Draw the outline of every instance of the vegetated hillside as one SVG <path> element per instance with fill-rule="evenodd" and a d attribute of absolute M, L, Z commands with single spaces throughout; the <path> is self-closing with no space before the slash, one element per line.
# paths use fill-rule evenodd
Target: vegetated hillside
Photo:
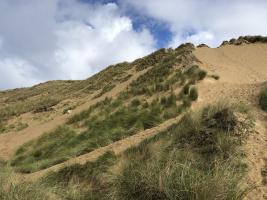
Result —
<path fill-rule="evenodd" d="M 0 199 L 135 199 L 262 199 L 266 198 L 267 162 L 267 115 L 266 111 L 267 49 L 266 38 L 259 36 L 247 36 L 225 43 L 220 47 L 214 49 L 202 44 L 197 49 L 191 44 L 184 44 L 175 49 L 162 49 L 131 63 L 122 63 L 111 66 L 87 80 L 81 81 L 52 81 L 29 88 L 1 92 L 0 97 L 1 113 L 0 157 L 4 158 L 0 172 Z"/>

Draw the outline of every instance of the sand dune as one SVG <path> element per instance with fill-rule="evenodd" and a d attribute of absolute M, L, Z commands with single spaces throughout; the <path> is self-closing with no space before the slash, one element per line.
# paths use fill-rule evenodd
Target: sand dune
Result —
<path fill-rule="evenodd" d="M 249 83 L 262 82 L 267 80 L 267 44 L 251 44 L 247 45 L 239 45 L 241 46 L 233 45 L 228 45 L 217 48 L 198 48 L 194 53 L 197 57 L 203 63 L 203 67 L 212 72 L 216 73 L 220 75 L 222 81 L 234 83 Z"/>

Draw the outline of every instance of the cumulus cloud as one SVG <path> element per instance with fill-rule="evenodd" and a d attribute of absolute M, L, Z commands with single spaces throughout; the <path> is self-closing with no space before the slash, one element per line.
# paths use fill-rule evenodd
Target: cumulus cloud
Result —
<path fill-rule="evenodd" d="M 0 0 L 0 89 L 28 86 L 43 81 L 55 79 L 84 79 L 99 71 L 108 65 L 123 61 L 130 61 L 136 58 L 141 57 L 153 51 L 163 38 L 165 33 L 150 24 L 156 23 L 168 28 L 166 34 L 170 32 L 167 46 L 176 47 L 182 42 L 205 43 L 213 47 L 217 46 L 224 40 L 243 35 L 267 35 L 267 26 L 265 22 L 267 18 L 267 0 L 222 0 L 142 0 L 117 0 L 113 3 L 102 3 L 112 1 L 91 0 Z M 139 25 L 135 30 L 133 25 Z"/>
<path fill-rule="evenodd" d="M 0 62 L 1 86 L 1 87 L 5 88 L 9 88 L 22 87 L 29 84 L 32 85 L 38 83 L 38 80 L 37 80 L 32 76 L 35 72 L 35 68 L 25 61 L 18 58 L 11 58 L 13 59 L 5 58 L 1 58 Z"/>
<path fill-rule="evenodd" d="M 197 0 L 159 0 L 155 1 L 151 0 L 124 0 L 120 2 L 126 5 L 135 8 L 139 12 L 147 15 L 159 21 L 169 24 L 170 30 L 174 35 L 173 39 L 170 43 L 171 46 L 177 46 L 179 42 L 192 41 L 190 42 L 200 43 L 205 42 L 212 46 L 217 46 L 223 40 L 242 35 L 256 35 L 260 34 L 265 35 L 267 34 L 267 27 L 265 21 L 267 17 L 267 2 L 264 0 L 257 0 L 253 1 L 247 0 L 234 0 L 236 1 L 228 0 L 221 1 L 213 0 L 205 0 L 201 1 Z"/>
<path fill-rule="evenodd" d="M 149 30 L 145 28 L 139 31 L 133 30 L 132 20 L 128 17 L 120 13 L 118 5 L 114 3 L 102 4 L 95 3 L 93 4 L 82 3 L 75 0 L 12 0 L 1 0 L 0 6 L 0 89 L 28 86 L 43 81 L 54 79 L 83 79 L 97 72 L 108 65 L 127 60 L 127 62 L 149 53 L 155 49 L 155 42 Z"/>

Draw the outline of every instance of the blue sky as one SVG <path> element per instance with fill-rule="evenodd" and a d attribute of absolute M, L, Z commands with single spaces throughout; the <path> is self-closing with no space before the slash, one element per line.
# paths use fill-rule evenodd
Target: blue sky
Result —
<path fill-rule="evenodd" d="M 0 89 L 5 89 L 29 86 L 49 80 L 61 79 L 84 79 L 103 69 L 108 65 L 124 61 L 130 61 L 148 54 L 161 47 L 176 47 L 184 42 L 191 42 L 195 44 L 205 43 L 215 48 L 224 40 L 243 35 L 267 35 L 267 0 L 261 0 L 183 0 L 61 0 L 0 0 Z"/>

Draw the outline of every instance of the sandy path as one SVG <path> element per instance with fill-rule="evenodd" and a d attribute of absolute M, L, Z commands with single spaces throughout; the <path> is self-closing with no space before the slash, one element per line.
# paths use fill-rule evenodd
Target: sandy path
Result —
<path fill-rule="evenodd" d="M 52 130 L 58 126 L 63 124 L 68 118 L 75 114 L 79 113 L 84 110 L 88 108 L 98 102 L 103 100 L 107 97 L 113 97 L 117 96 L 120 92 L 124 91 L 129 84 L 133 81 L 137 79 L 140 75 L 144 74 L 148 69 L 142 71 L 134 73 L 132 77 L 128 80 L 127 81 L 117 85 L 117 86 L 110 91 L 101 96 L 101 97 L 94 99 L 91 97 L 87 99 L 87 102 L 79 106 L 73 111 L 71 115 L 61 115 L 56 117 L 51 121 L 46 122 L 41 124 L 35 124 L 21 131 L 17 132 L 11 132 L 3 134 L 0 134 L 0 160 L 8 160 L 15 152 L 18 147 L 27 142 L 38 137 L 44 133 Z"/>
<path fill-rule="evenodd" d="M 118 141 L 111 144 L 107 146 L 99 148 L 91 152 L 69 160 L 65 162 L 58 164 L 46 169 L 35 172 L 35 173 L 24 175 L 25 180 L 31 180 L 33 181 L 45 175 L 50 172 L 54 172 L 59 170 L 69 165 L 78 164 L 85 164 L 85 163 L 90 161 L 94 161 L 102 155 L 108 151 L 111 151 L 115 153 L 115 155 L 119 155 L 120 154 L 131 147 L 136 146 L 142 142 L 143 140 L 148 139 L 165 130 L 171 126 L 172 125 L 178 122 L 182 115 L 181 115 L 177 117 L 166 121 L 158 126 L 138 133 L 134 135 Z"/>
<path fill-rule="evenodd" d="M 258 95 L 262 87 L 266 85 L 267 77 L 267 44 L 249 44 L 251 45 L 233 46 L 232 45 L 214 49 L 204 48 L 199 48 L 194 52 L 198 59 L 202 62 L 201 67 L 207 69 L 208 71 L 219 75 L 221 80 L 217 81 L 208 79 L 199 84 L 200 102 L 194 106 L 198 106 L 206 102 L 212 103 L 221 99 L 227 99 L 234 102 L 243 102 L 252 106 L 256 116 L 256 120 L 255 133 L 250 135 L 244 147 L 247 157 L 247 162 L 249 166 L 248 177 L 250 181 L 258 186 L 258 187 L 249 194 L 245 199 L 254 200 L 267 199 L 267 185 L 262 182 L 265 178 L 262 172 L 267 166 L 267 114 L 260 110 L 258 104 Z"/>

